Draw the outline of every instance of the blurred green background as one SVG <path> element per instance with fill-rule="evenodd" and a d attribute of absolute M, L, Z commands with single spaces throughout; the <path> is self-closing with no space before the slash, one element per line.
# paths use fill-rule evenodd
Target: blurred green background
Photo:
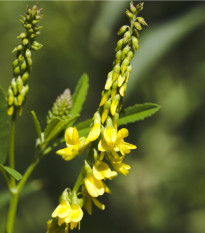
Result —
<path fill-rule="evenodd" d="M 127 163 L 131 164 L 132 168 L 128 177 L 119 176 L 107 185 L 113 190 L 111 195 L 106 195 L 100 199 L 106 204 L 106 211 L 101 211 L 94 207 L 93 216 L 84 215 L 81 232 L 98 233 L 110 232 L 115 233 L 149 233 L 205 233 L 205 227 L 205 120 L 205 2 L 156 2 L 146 2 L 142 14 L 149 26 L 140 33 L 140 49 L 137 53 L 132 64 L 133 70 L 124 103 L 125 107 L 136 103 L 155 102 L 162 106 L 159 112 L 151 118 L 129 125 L 130 135 L 128 141 L 139 146 L 138 149 L 127 156 Z M 38 41 L 44 45 L 40 51 L 33 53 L 33 70 L 29 81 L 30 87 L 22 118 L 18 118 L 16 140 L 17 169 L 22 173 L 32 159 L 36 134 L 30 112 L 33 108 L 39 117 L 41 124 L 45 126 L 47 112 L 56 98 L 65 88 L 69 88 L 73 91 L 78 80 L 82 73 L 87 72 L 90 78 L 90 87 L 80 120 L 84 120 L 91 117 L 99 104 L 100 96 L 107 74 L 111 69 L 115 46 L 118 39 L 116 32 L 121 25 L 129 23 L 124 13 L 130 2 L 118 1 L 86 1 L 82 2 L 60 1 L 38 3 L 43 9 L 44 18 L 41 23 L 44 27 Z M 82 165 L 82 156 L 70 162 L 65 162 L 52 152 L 40 163 L 32 176 L 32 182 L 26 187 L 24 197 L 20 200 L 15 227 L 15 233 L 27 233 L 46 232 L 46 223 L 58 202 L 58 197 L 64 188 L 73 186 Z M 0 2 L 0 71 L 0 84 L 6 92 L 12 76 L 11 65 L 14 56 L 10 52 L 19 41 L 15 38 L 22 30 L 19 20 L 19 15 L 24 14 L 27 3 L 32 6 L 33 2 L 5 2 Z M 0 232 L 4 232 L 8 206 L 6 188 L 2 177 L 0 177 Z"/>

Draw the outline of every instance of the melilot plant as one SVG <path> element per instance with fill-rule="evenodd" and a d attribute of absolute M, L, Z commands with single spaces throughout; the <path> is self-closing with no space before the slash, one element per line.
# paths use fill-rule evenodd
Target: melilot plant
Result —
<path fill-rule="evenodd" d="M 62 157 L 65 162 L 69 162 L 86 151 L 86 157 L 81 157 L 84 161 L 83 166 L 80 172 L 73 189 L 66 187 L 60 196 L 59 203 L 51 214 L 52 219 L 47 221 L 47 233 L 68 232 L 69 229 L 80 228 L 80 223 L 83 217 L 84 209 L 90 214 L 92 214 L 92 204 L 104 211 L 105 205 L 99 201 L 99 197 L 105 194 L 111 192 L 107 184 L 107 180 L 111 180 L 119 174 L 128 175 L 131 166 L 124 162 L 128 153 L 137 148 L 134 144 L 125 141 L 129 134 L 128 129 L 119 127 L 128 123 L 141 120 L 152 115 L 159 110 L 159 105 L 150 103 L 142 104 L 137 104 L 127 108 L 121 113 L 127 84 L 129 80 L 132 68 L 131 63 L 135 51 L 139 49 L 139 32 L 143 26 L 148 26 L 142 17 L 138 16 L 143 8 L 143 2 L 135 6 L 131 1 L 130 9 L 126 11 L 129 21 L 129 25 L 122 26 L 118 32 L 121 37 L 117 43 L 116 49 L 116 53 L 112 69 L 108 74 L 97 111 L 94 113 L 93 118 L 79 123 L 75 125 L 76 120 L 80 115 L 81 110 L 87 94 L 88 86 L 88 74 L 83 74 L 76 87 L 73 96 L 68 88 L 57 98 L 46 118 L 47 124 L 44 131 L 35 113 L 32 109 L 31 113 L 37 134 L 33 161 L 28 167 L 22 176 L 16 169 L 15 164 L 14 142 L 15 136 L 15 125 L 18 115 L 21 116 L 26 99 L 26 95 L 29 89 L 29 77 L 31 73 L 32 61 L 32 52 L 40 49 L 42 45 L 36 41 L 36 37 L 40 32 L 41 26 L 38 25 L 42 17 L 41 11 L 36 4 L 31 8 L 28 7 L 25 16 L 22 16 L 21 22 L 26 31 L 17 36 L 22 42 L 12 50 L 17 55 L 12 65 L 13 78 L 9 87 L 7 97 L 1 88 L 0 95 L 0 141 L 1 145 L 0 152 L 0 169 L 11 193 L 10 207 L 8 213 L 7 226 L 6 233 L 12 233 L 15 219 L 19 196 L 26 182 L 36 166 L 41 160 L 46 155 L 55 149 L 58 145 L 67 144 L 63 148 L 56 151 L 57 155 Z M 9 132 L 9 121 L 11 122 Z M 8 151 L 8 161 L 6 160 L 7 156 Z"/>

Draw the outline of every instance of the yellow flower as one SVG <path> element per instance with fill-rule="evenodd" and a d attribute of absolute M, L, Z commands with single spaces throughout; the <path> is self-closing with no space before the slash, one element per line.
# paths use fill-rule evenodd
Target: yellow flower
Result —
<path fill-rule="evenodd" d="M 94 123 L 90 131 L 86 141 L 86 144 L 92 141 L 94 141 L 99 137 L 101 130 L 101 117 L 98 111 L 94 114 L 93 120 L 94 118 Z"/>
<path fill-rule="evenodd" d="M 127 175 L 128 174 L 131 167 L 130 166 L 130 165 L 123 163 L 122 162 L 125 156 L 125 155 L 120 157 L 115 151 L 110 152 L 112 153 L 108 153 L 108 157 L 110 162 L 112 166 L 115 170 L 115 172 L 116 170 L 118 174 L 119 173 L 123 175 Z"/>
<path fill-rule="evenodd" d="M 79 138 L 79 135 L 77 130 L 76 127 L 70 127 L 66 130 L 65 135 L 65 139 L 67 147 L 63 149 L 58 150 L 56 153 L 60 155 L 63 159 L 68 161 L 72 159 L 77 155 L 81 153 L 85 148 L 85 140 L 87 140 L 83 137 Z"/>
<path fill-rule="evenodd" d="M 87 210 L 88 214 L 90 214 L 91 216 L 92 212 L 92 201 L 95 205 L 96 206 L 102 210 L 106 209 L 105 208 L 105 205 L 101 203 L 98 199 L 89 195 L 87 191 L 85 186 L 83 184 L 82 189 L 82 193 L 84 201 L 83 207 Z"/>
<path fill-rule="evenodd" d="M 105 192 L 110 193 L 110 190 L 109 189 L 102 180 L 100 180 L 96 179 L 96 178 L 93 173 L 93 171 L 89 172 L 88 172 L 86 177 L 85 178 L 85 186 L 90 196 L 94 197 L 98 197 L 99 195 L 103 195 L 104 193 Z"/>
<path fill-rule="evenodd" d="M 100 160 L 97 160 L 94 165 L 93 168 L 93 173 L 95 178 L 99 180 L 105 179 L 108 178 L 106 179 L 111 179 L 116 176 L 117 176 L 117 172 L 113 171 L 111 171 L 110 167 L 104 162 Z"/>
<path fill-rule="evenodd" d="M 106 127 L 103 133 L 103 136 L 100 141 L 98 145 L 99 152 L 100 151 L 112 151 L 112 150 L 116 151 L 120 151 L 122 155 L 129 154 L 131 149 L 136 149 L 136 146 L 132 144 L 128 143 L 124 141 L 124 138 L 128 136 L 129 133 L 127 129 L 125 128 L 120 129 L 118 132 L 111 126 L 107 126 L 109 127 Z"/>
<path fill-rule="evenodd" d="M 53 218 L 58 217 L 58 224 L 60 227 L 63 223 L 70 224 L 70 228 L 71 230 L 77 227 L 77 225 L 80 230 L 80 222 L 83 216 L 83 212 L 80 206 L 74 203 L 71 204 L 67 201 L 63 199 L 53 212 L 52 215 Z"/>
<path fill-rule="evenodd" d="M 101 128 L 101 124 L 97 122 L 95 123 L 94 124 L 91 129 L 87 138 L 86 143 L 88 143 L 92 141 L 94 141 L 99 137 Z"/>

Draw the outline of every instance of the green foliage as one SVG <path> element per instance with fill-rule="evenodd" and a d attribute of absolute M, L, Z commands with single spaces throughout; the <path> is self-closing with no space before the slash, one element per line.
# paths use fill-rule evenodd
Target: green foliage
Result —
<path fill-rule="evenodd" d="M 0 163 L 0 167 L 10 175 L 13 177 L 18 181 L 22 179 L 22 175 L 17 171 L 16 170 L 11 168 L 12 167 L 5 166 L 1 164 Z"/>
<path fill-rule="evenodd" d="M 75 89 L 73 96 L 73 105 L 71 109 L 71 115 L 74 116 L 77 114 L 79 114 L 82 109 L 82 107 L 85 101 L 89 85 L 89 78 L 87 74 L 83 74 L 78 82 L 78 83 Z"/>
<path fill-rule="evenodd" d="M 5 94 L 0 86 L 0 163 L 2 163 L 2 164 L 6 161 L 7 155 L 8 146 L 9 142 L 8 137 L 9 139 L 9 121 L 7 111 L 7 104 Z"/>
<path fill-rule="evenodd" d="M 120 117 L 119 121 L 119 125 L 125 125 L 129 123 L 132 123 L 138 121 L 143 120 L 146 118 L 151 116 L 157 112 L 160 108 L 160 106 L 156 104 L 150 103 L 147 103 L 143 104 L 137 104 L 129 107 L 125 109 L 121 116 Z"/>
<path fill-rule="evenodd" d="M 40 123 L 34 111 L 31 111 L 32 117 L 33 117 L 33 121 L 35 125 L 36 131 L 39 139 L 42 141 L 42 132 Z"/>

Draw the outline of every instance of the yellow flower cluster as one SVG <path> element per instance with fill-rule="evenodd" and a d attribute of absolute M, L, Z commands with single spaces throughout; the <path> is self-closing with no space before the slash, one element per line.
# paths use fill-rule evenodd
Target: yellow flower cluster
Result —
<path fill-rule="evenodd" d="M 47 229 L 48 227 L 47 233 L 52 233 L 56 232 L 55 228 L 62 228 L 63 232 L 67 233 L 69 229 L 73 229 L 77 227 L 80 229 L 80 220 L 81 222 L 83 216 L 83 212 L 80 205 L 80 199 L 78 199 L 76 195 L 73 195 L 70 199 L 69 194 L 71 197 L 71 193 L 68 194 L 67 188 L 63 193 L 61 197 L 59 205 L 55 209 L 52 214 L 53 221 L 49 220 L 47 224 Z M 57 219 L 57 224 L 56 222 Z"/>
<path fill-rule="evenodd" d="M 81 206 L 86 209 L 89 214 L 92 214 L 92 203 L 102 210 L 105 210 L 105 205 L 100 202 L 97 198 L 105 193 L 110 193 L 110 190 L 104 182 L 108 179 L 110 180 L 120 174 L 127 175 L 131 167 L 128 164 L 122 163 L 127 153 L 128 155 L 132 149 L 136 149 L 136 146 L 123 140 L 130 134 L 126 128 L 118 129 L 118 123 L 120 111 L 122 106 L 122 102 L 125 92 L 127 83 L 132 69 L 130 63 L 133 57 L 135 49 L 138 49 L 138 34 L 137 30 L 141 30 L 141 26 L 140 22 L 145 25 L 145 21 L 141 17 L 137 17 L 137 14 L 143 9 L 143 4 L 139 4 L 135 7 L 131 2 L 130 7 L 130 11 L 125 12 L 130 19 L 130 26 L 125 25 L 120 29 L 119 34 L 124 34 L 123 38 L 118 41 L 116 51 L 116 57 L 114 63 L 113 70 L 109 72 L 99 107 L 95 114 L 94 114 L 92 126 L 88 135 L 87 138 L 83 137 L 79 138 L 78 130 L 74 127 L 69 127 L 65 133 L 65 139 L 67 147 L 56 152 L 66 161 L 73 159 L 75 156 L 81 154 L 89 145 L 89 151 L 85 161 L 85 166 L 84 166 L 73 190 L 77 193 L 79 188 L 81 187 L 81 193 L 83 202 Z M 53 219 L 58 218 L 58 225 L 62 227 L 64 223 L 67 228 L 72 229 L 80 225 L 80 221 L 83 217 L 83 213 L 81 207 L 75 203 L 71 204 L 67 201 L 63 200 L 55 210 L 52 215 Z M 113 171 L 110 167 L 111 165 L 114 170 Z M 71 227 L 67 227 L 69 223 Z"/>

